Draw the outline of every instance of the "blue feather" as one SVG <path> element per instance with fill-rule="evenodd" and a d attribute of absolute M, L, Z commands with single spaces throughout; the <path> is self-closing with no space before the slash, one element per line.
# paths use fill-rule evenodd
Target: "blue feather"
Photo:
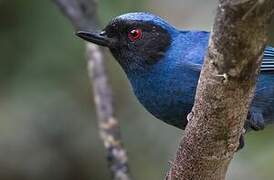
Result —
<path fill-rule="evenodd" d="M 125 72 L 131 83 L 134 92 L 137 98 L 144 107 L 157 118 L 177 127 L 184 129 L 187 123 L 187 116 L 193 106 L 196 89 L 205 54 L 207 50 L 210 32 L 201 31 L 184 31 L 178 30 L 161 18 L 150 13 L 137 12 L 122 15 L 115 18 L 110 23 L 105 29 L 105 34 L 109 33 L 106 44 L 109 42 L 115 42 L 110 44 L 109 48 Z M 265 48 L 261 69 L 261 73 L 257 82 L 255 95 L 250 107 L 246 123 L 246 127 L 258 130 L 262 128 L 265 122 L 274 122 L 274 48 L 269 46 Z M 133 42 L 128 40 L 128 32 L 133 28 L 143 29 L 142 38 Z M 98 40 L 94 40 L 97 36 L 92 35 L 90 42 L 101 42 L 104 37 L 100 36 Z M 85 35 L 84 39 L 88 39 Z"/>
<path fill-rule="evenodd" d="M 266 48 L 264 52 L 264 55 L 261 67 L 261 71 L 262 73 L 267 72 L 274 72 L 274 48 L 269 46 L 267 47 Z"/>

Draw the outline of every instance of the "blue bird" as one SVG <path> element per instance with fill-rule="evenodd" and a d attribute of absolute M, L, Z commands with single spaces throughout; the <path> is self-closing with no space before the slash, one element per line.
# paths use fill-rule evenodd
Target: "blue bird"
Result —
<path fill-rule="evenodd" d="M 121 66 L 130 82 L 136 96 L 142 105 L 153 115 L 157 118 L 167 123 L 182 129 L 186 128 L 187 122 L 187 116 L 191 111 L 194 102 L 194 98 L 199 76 L 202 66 L 205 54 L 207 50 L 210 33 L 205 31 L 191 31 L 179 30 L 174 27 L 159 17 L 150 13 L 140 12 L 123 14 L 115 18 L 107 25 L 101 33 L 97 33 L 86 31 L 80 31 L 76 34 L 87 41 L 100 45 L 108 47 L 115 58 Z M 250 107 L 247 119 L 244 128 L 258 130 L 263 129 L 266 123 L 274 121 L 274 48 L 268 46 L 265 50 L 263 60 L 261 67 L 261 73 L 258 79 L 254 98 Z"/>

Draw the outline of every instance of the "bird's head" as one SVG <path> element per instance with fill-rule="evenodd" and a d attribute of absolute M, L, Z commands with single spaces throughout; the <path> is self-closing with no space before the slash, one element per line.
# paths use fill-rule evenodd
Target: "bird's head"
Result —
<path fill-rule="evenodd" d="M 77 35 L 85 40 L 99 45 L 108 47 L 111 51 L 113 55 L 122 67 L 127 73 L 134 71 L 141 71 L 148 68 L 152 66 L 160 60 L 165 54 L 171 43 L 172 39 L 178 32 L 176 29 L 159 17 L 149 13 L 138 12 L 136 13 L 130 13 L 119 16 L 113 19 L 100 33 L 85 31 L 78 31 Z"/>

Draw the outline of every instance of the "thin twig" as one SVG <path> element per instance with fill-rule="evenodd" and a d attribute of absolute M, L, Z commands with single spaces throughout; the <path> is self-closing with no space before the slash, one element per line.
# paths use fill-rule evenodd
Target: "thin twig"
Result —
<path fill-rule="evenodd" d="M 94 92 L 94 96 L 98 118 L 98 123 L 99 127 L 100 135 L 104 143 L 104 145 L 107 150 L 107 158 L 114 180 L 131 180 L 128 165 L 128 161 L 127 154 L 125 150 L 122 145 L 121 137 L 118 122 L 114 116 L 111 89 L 108 83 L 108 80 L 105 72 L 105 68 L 103 60 L 103 54 L 101 49 L 96 45 L 87 42 L 86 47 L 88 70 L 89 75 Z M 61 10 L 66 17 L 70 20 L 75 29 L 82 29 L 95 30 L 98 25 L 96 15 L 96 4 L 95 0 L 53 0 L 56 4 Z"/>
<path fill-rule="evenodd" d="M 93 83 L 94 94 L 95 102 L 97 109 L 97 114 L 98 114 L 100 134 L 106 148 L 108 152 L 108 159 L 110 166 L 112 172 L 115 180 L 130 180 L 127 155 L 122 145 L 119 127 L 118 121 L 114 118 L 113 113 L 112 99 L 111 90 L 107 82 L 107 78 L 103 64 L 102 54 L 100 48 L 96 45 L 87 42 L 87 53 L 88 67 L 89 75 Z"/>

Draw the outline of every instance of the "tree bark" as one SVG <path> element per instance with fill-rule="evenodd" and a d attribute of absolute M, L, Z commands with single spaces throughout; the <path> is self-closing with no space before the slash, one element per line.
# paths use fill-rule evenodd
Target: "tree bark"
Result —
<path fill-rule="evenodd" d="M 108 79 L 106 75 L 105 70 L 103 59 L 103 54 L 101 48 L 94 44 L 88 43 L 87 42 L 86 47 L 88 71 L 90 78 L 91 83 L 93 86 L 95 103 L 97 112 L 98 118 L 99 131 L 102 139 L 107 150 L 107 158 L 113 178 L 115 180 L 129 180 L 131 179 L 128 166 L 128 160 L 126 151 L 123 147 L 120 133 L 118 121 L 114 116 L 114 112 L 112 100 L 111 89 L 108 83 Z M 66 17 L 70 20 L 75 29 L 82 30 L 97 30 L 98 24 L 96 13 L 96 9 L 97 5 L 95 0 L 53 0 L 56 4 L 61 10 Z"/>
<path fill-rule="evenodd" d="M 212 33 L 210 38 L 208 51 L 200 77 L 196 93 L 195 102 L 192 112 L 188 116 L 189 122 L 178 149 L 175 160 L 166 178 L 168 180 L 221 180 L 225 179 L 227 169 L 231 160 L 239 145 L 239 139 L 243 131 L 243 127 L 254 92 L 257 77 L 259 73 L 260 66 L 266 42 L 266 30 L 273 13 L 274 5 L 274 0 L 219 0 L 219 4 Z"/>

